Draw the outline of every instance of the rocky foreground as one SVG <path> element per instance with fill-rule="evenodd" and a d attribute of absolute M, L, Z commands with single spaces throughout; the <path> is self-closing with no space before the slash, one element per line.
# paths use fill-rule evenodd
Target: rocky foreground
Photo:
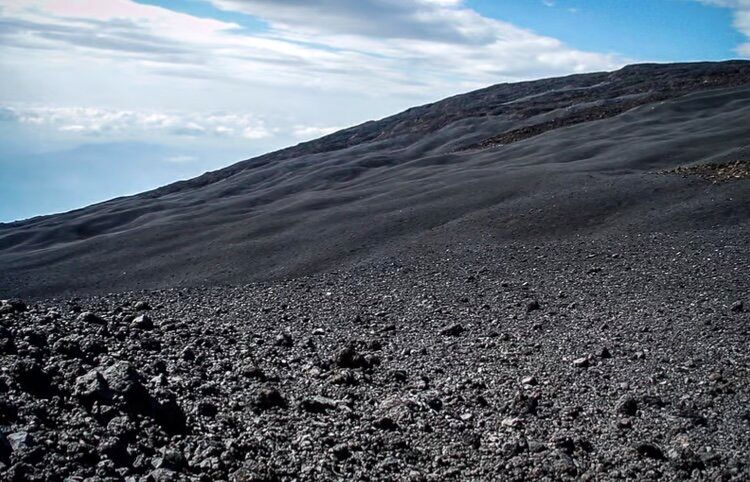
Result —
<path fill-rule="evenodd" d="M 750 309 L 750 234 L 745 226 L 690 233 L 575 240 L 543 245 L 465 246 L 327 275 L 240 287 L 193 288 L 36 302 L 5 301 L 0 308 L 0 480 L 523 480 L 532 479 L 629 480 L 684 479 L 739 480 L 750 479 Z"/>

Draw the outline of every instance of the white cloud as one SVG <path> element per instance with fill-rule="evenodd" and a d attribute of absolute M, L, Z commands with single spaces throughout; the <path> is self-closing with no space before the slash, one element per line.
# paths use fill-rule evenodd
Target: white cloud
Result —
<path fill-rule="evenodd" d="M 87 132 L 88 130 L 86 126 L 75 124 L 72 124 L 68 125 L 63 125 L 58 128 L 62 132 L 81 132 L 79 133 Z"/>
<path fill-rule="evenodd" d="M 249 30 L 235 22 L 194 16 L 129 0 L 0 0 L 0 75 L 3 79 L 0 104 L 16 108 L 18 112 L 0 110 L 0 121 L 14 116 L 33 133 L 35 125 L 54 130 L 68 142 L 94 135 L 103 140 L 138 139 L 175 144 L 185 140 L 217 146 L 250 144 L 262 152 L 332 132 L 331 126 L 349 126 L 447 96 L 501 82 L 619 67 L 626 61 L 615 56 L 572 49 L 557 40 L 482 15 L 466 7 L 462 0 L 208 0 L 230 12 L 224 18 L 243 20 L 240 11 L 254 15 L 265 28 Z M 200 113 L 220 111 L 219 117 Z M 250 112 L 251 116 L 227 113 Z"/>
<path fill-rule="evenodd" d="M 242 132 L 242 137 L 248 139 L 260 139 L 268 137 L 272 135 L 262 126 L 258 128 L 250 127 L 246 127 Z"/>
<path fill-rule="evenodd" d="M 198 17 L 130 0 L 5 0 L 0 3 L 0 74 L 3 78 L 0 102 L 18 110 L 0 109 L 0 120 L 14 118 L 28 126 L 47 126 L 71 136 L 132 137 L 154 135 L 208 139 L 269 140 L 264 146 L 279 147 L 293 140 L 308 139 L 332 132 L 331 126 L 350 125 L 424 102 L 495 83 L 577 72 L 614 69 L 627 62 L 616 56 L 570 48 L 560 41 L 493 18 L 484 17 L 459 0 L 203 0 L 232 13 L 242 12 L 263 20 L 267 28 L 250 32 L 235 22 Z M 699 0 L 735 10 L 735 27 L 750 36 L 750 0 Z M 750 41 L 737 49 L 743 55 L 750 56 Z M 253 112 L 253 116 L 226 112 Z M 219 110 L 221 114 L 199 114 Z"/>
<path fill-rule="evenodd" d="M 166 162 L 179 164 L 184 163 L 189 163 L 194 162 L 198 160 L 198 158 L 194 156 L 184 155 L 178 155 L 174 156 L 171 156 L 164 159 Z"/>
<path fill-rule="evenodd" d="M 736 51 L 742 57 L 750 58 L 750 0 L 697 0 L 704 4 L 733 9 L 733 25 L 735 29 L 747 37 L 747 41 L 737 46 Z"/>
<path fill-rule="evenodd" d="M 0 0 L 0 77 L 0 120 L 21 123 L 23 135 L 43 137 L 35 127 L 45 128 L 44 139 L 73 146 L 84 141 L 146 140 L 155 144 L 245 149 L 254 154 L 328 134 L 338 128 L 393 114 L 399 110 L 491 84 L 579 72 L 618 68 L 627 60 L 611 55 L 573 49 L 556 40 L 477 13 L 460 0 L 208 0 L 231 13 L 221 18 L 236 18 L 237 22 L 195 16 L 129 0 Z M 242 13 L 250 13 L 266 27 L 253 30 L 241 27 Z"/>
<path fill-rule="evenodd" d="M 443 92 L 498 82 L 548 75 L 615 68 L 624 60 L 611 55 L 575 50 L 556 40 L 486 17 L 464 6 L 460 0 L 287 0 L 211 0 L 217 7 L 252 14 L 270 23 L 269 32 L 247 32 L 235 23 L 196 17 L 162 8 L 123 0 L 93 2 L 86 0 L 12 0 L 5 2 L 0 13 L 3 48 L 16 51 L 45 52 L 45 57 L 64 68 L 96 61 L 103 69 L 106 64 L 136 64 L 142 75 L 147 74 L 229 82 L 245 82 L 361 92 L 365 90 L 374 95 L 418 92 L 431 87 Z"/>
<path fill-rule="evenodd" d="M 139 111 L 78 107 L 15 107 L 8 106 L 0 108 L 9 114 L 6 118 L 28 125 L 49 127 L 64 132 L 96 136 L 111 135 L 141 136 L 154 134 L 197 137 L 209 136 L 218 137 L 240 137 L 248 139 L 262 139 L 273 135 L 262 119 L 246 114 L 222 113 L 215 114 Z"/>
<path fill-rule="evenodd" d="M 297 138 L 301 140 L 307 140 L 316 138 L 324 136 L 332 133 L 342 129 L 341 127 L 327 127 L 309 126 L 305 126 L 297 125 L 293 131 L 293 135 Z"/>
<path fill-rule="evenodd" d="M 305 45 L 322 44 L 338 52 L 347 52 L 364 58 L 372 68 L 360 72 L 367 77 L 375 67 L 382 78 L 390 80 L 398 86 L 419 86 L 447 83 L 477 85 L 556 74 L 613 68 L 620 66 L 625 60 L 615 56 L 573 49 L 553 38 L 542 36 L 505 22 L 485 17 L 456 0 L 429 1 L 425 0 L 362 0 L 355 2 L 347 0 L 292 0 L 281 2 L 274 0 L 211 0 L 216 6 L 225 10 L 242 12 L 264 19 L 271 27 L 268 37 L 285 41 L 296 41 Z"/>

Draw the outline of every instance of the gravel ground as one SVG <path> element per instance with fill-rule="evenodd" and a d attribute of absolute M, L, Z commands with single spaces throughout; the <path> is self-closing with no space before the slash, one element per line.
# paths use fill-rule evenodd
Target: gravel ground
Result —
<path fill-rule="evenodd" d="M 692 166 L 683 166 L 665 172 L 667 173 L 678 174 L 686 176 L 696 176 L 714 183 L 719 183 L 750 179 L 750 160 L 741 160 L 733 162 L 721 163 L 700 164 Z"/>
<path fill-rule="evenodd" d="M 750 476 L 750 356 L 748 352 L 750 313 L 750 228 L 737 226 L 703 231 L 610 238 L 584 238 L 533 245 L 457 245 L 436 253 L 415 246 L 420 255 L 307 278 L 239 287 L 190 288 L 24 303 L 5 301 L 0 310 L 0 480 L 482 480 L 661 480 L 682 479 L 747 480 Z"/>

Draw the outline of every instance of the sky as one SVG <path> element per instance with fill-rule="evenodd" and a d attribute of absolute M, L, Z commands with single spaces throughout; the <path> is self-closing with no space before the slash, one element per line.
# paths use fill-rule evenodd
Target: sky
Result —
<path fill-rule="evenodd" d="M 585 72 L 613 70 L 630 63 L 717 60 L 750 57 L 750 0 L 0 0 L 0 223 L 74 209 L 111 198 L 147 190 L 370 120 L 385 117 L 410 107 L 493 84 Z"/>

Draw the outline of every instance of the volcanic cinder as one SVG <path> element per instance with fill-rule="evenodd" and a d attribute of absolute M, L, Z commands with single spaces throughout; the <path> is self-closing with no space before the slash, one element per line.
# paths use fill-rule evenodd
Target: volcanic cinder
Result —
<path fill-rule="evenodd" d="M 0 298 L 0 375 L 0 480 L 393 480 L 668 479 L 747 480 L 750 476 L 750 158 L 750 62 L 734 62 L 630 66 L 618 71 L 495 86 L 413 109 L 139 195 L 112 200 L 75 211 L 0 225 Z"/>

